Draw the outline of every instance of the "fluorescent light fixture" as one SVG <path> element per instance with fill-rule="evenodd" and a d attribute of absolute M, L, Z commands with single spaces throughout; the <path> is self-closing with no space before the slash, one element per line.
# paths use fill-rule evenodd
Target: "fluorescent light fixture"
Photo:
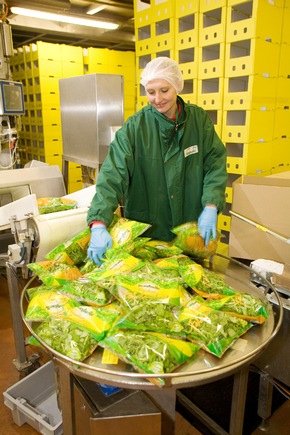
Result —
<path fill-rule="evenodd" d="M 107 7 L 106 5 L 101 5 L 103 6 L 90 6 L 88 10 L 87 9 L 86 14 L 91 15 L 93 15 L 101 11 Z"/>
<path fill-rule="evenodd" d="M 88 19 L 82 18 L 78 18 L 73 16 L 67 15 L 61 15 L 53 13 L 39 11 L 30 9 L 15 7 L 11 7 L 10 9 L 13 14 L 31 17 L 34 18 L 44 19 L 54 21 L 85 26 L 105 29 L 110 30 L 116 30 L 119 26 L 118 24 Z"/>

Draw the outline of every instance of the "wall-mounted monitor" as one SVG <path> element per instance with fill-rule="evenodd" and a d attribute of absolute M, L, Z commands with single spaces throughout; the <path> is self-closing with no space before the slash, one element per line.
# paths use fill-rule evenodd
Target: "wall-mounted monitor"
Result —
<path fill-rule="evenodd" d="M 24 102 L 23 90 L 23 86 L 21 82 L 17 82 L 5 80 L 0 80 L 0 115 L 19 115 L 25 113 Z"/>

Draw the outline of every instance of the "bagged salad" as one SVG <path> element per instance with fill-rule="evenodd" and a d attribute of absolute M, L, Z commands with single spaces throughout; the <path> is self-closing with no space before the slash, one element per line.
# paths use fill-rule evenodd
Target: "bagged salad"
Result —
<path fill-rule="evenodd" d="M 112 334 L 108 334 L 98 345 L 108 349 L 126 363 L 132 364 L 136 371 L 151 374 L 161 374 L 171 372 L 179 366 L 192 358 L 200 348 L 199 345 L 178 339 L 169 337 L 164 334 L 121 330 L 117 330 Z"/>
<path fill-rule="evenodd" d="M 47 318 L 53 316 L 58 316 L 65 313 L 79 304 L 77 302 L 67 296 L 54 291 L 47 291 L 45 292 L 38 292 L 33 296 L 28 305 L 25 317 L 29 320 L 39 321 Z"/>
<path fill-rule="evenodd" d="M 207 298 L 218 299 L 228 295 L 233 295 L 237 292 L 233 288 L 226 283 L 224 279 L 214 272 L 209 270 L 205 268 L 202 268 L 202 274 L 200 280 L 194 285 L 190 285 L 191 281 L 188 281 L 189 284 L 195 292 L 203 298 Z M 185 283 L 187 280 L 188 276 L 184 275 Z"/>
<path fill-rule="evenodd" d="M 62 293 L 67 295 L 76 300 L 80 303 L 92 306 L 102 306 L 106 305 L 112 301 L 113 297 L 109 290 L 102 286 L 102 281 L 97 283 L 86 277 L 83 277 L 76 280 L 69 281 L 62 286 L 60 290 Z"/>
<path fill-rule="evenodd" d="M 84 261 L 87 255 L 87 249 L 90 239 L 90 228 L 86 228 L 86 229 L 79 233 L 75 236 L 66 242 L 62 243 L 57 246 L 47 254 L 45 258 L 48 260 L 55 260 L 60 263 L 64 263 L 70 265 L 77 265 Z"/>
<path fill-rule="evenodd" d="M 42 198 L 37 198 L 37 202 L 40 214 L 44 214 L 72 209 L 77 207 L 77 201 L 66 198 L 54 197 L 46 197 Z"/>
<path fill-rule="evenodd" d="M 30 263 L 27 265 L 28 269 L 35 273 L 45 285 L 57 287 L 63 284 L 67 281 L 76 279 L 81 277 L 82 275 L 78 268 L 75 266 L 71 266 L 63 263 L 59 263 L 55 260 L 41 261 L 43 262 Z"/>
<path fill-rule="evenodd" d="M 220 358 L 230 346 L 253 325 L 245 320 L 211 308 L 199 297 L 197 296 L 182 309 L 179 317 L 179 321 L 182 325 L 186 334 L 187 338 L 200 345 L 202 348 Z"/>
<path fill-rule="evenodd" d="M 259 298 L 246 293 L 237 292 L 233 295 L 226 296 L 220 299 L 214 300 L 207 300 L 207 305 L 216 310 L 220 310 L 234 316 L 242 318 L 250 322 L 260 324 L 264 323 L 268 316 L 267 301 L 264 302 Z"/>
<path fill-rule="evenodd" d="M 115 325 L 116 328 L 121 329 L 131 329 L 136 330 L 157 332 L 169 334 L 181 334 L 183 329 L 178 319 L 180 308 L 175 305 L 171 305 L 157 302 L 146 301 L 136 306 L 126 314 L 120 317 Z"/>
<path fill-rule="evenodd" d="M 89 331 L 83 329 L 73 322 L 61 318 L 51 317 L 40 324 L 35 331 L 38 337 L 54 350 L 76 361 L 82 361 L 92 354 L 97 347 L 98 343 Z"/>
<path fill-rule="evenodd" d="M 215 239 L 211 238 L 207 247 L 206 248 L 203 238 L 199 235 L 198 225 L 196 221 L 194 221 L 185 223 L 173 228 L 172 232 L 177 235 L 173 241 L 174 245 L 181 249 L 182 253 L 189 255 L 194 258 L 199 259 L 203 259 L 208 258 L 216 253 L 217 245 L 221 237 L 221 234 L 219 230 L 217 230 L 217 238 Z"/>

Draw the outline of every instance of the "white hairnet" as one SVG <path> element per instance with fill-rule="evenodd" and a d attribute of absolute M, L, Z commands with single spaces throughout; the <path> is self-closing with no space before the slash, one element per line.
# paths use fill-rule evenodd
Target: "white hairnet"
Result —
<path fill-rule="evenodd" d="M 147 83 L 156 79 L 163 79 L 167 81 L 176 89 L 177 93 L 181 92 L 184 84 L 182 74 L 178 64 L 176 61 L 167 57 L 157 57 L 149 62 L 144 69 L 141 74 L 141 84 L 146 88 Z"/>

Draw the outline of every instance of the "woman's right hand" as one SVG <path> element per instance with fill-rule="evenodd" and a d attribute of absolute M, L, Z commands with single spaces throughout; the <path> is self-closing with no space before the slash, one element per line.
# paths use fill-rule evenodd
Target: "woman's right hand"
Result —
<path fill-rule="evenodd" d="M 112 239 L 104 224 L 96 224 L 91 229 L 91 237 L 90 242 L 87 253 L 88 253 L 88 257 L 98 265 L 100 266 L 105 256 L 106 249 L 112 247 Z"/>

